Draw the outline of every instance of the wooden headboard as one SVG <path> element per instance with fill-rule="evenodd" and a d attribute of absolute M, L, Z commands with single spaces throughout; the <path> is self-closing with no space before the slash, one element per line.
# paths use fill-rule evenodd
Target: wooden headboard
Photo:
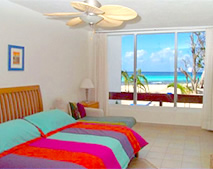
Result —
<path fill-rule="evenodd" d="M 12 87 L 10 88 L 0 88 L 0 123 L 15 119 L 21 118 L 35 113 L 43 111 L 43 106 L 41 94 L 39 84 L 34 86 Z"/>

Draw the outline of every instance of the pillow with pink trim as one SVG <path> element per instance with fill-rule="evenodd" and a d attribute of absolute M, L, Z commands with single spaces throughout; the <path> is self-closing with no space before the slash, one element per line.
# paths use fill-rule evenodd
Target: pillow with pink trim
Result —
<path fill-rule="evenodd" d="M 85 117 L 86 116 L 86 112 L 84 106 L 82 104 L 78 103 L 77 104 L 78 110 L 80 113 L 81 118 Z"/>

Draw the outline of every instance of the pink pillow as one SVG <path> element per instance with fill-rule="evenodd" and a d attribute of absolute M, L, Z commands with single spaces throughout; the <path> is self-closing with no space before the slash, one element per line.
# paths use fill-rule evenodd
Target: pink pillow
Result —
<path fill-rule="evenodd" d="M 85 117 L 86 116 L 86 112 L 84 106 L 82 104 L 78 103 L 77 104 L 78 110 L 80 113 L 81 118 Z"/>

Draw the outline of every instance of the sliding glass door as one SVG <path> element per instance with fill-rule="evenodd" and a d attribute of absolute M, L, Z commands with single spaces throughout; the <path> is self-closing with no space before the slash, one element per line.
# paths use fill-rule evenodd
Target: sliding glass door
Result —
<path fill-rule="evenodd" d="M 109 36 L 108 40 L 109 51 L 108 49 L 109 65 L 109 93 L 110 103 L 115 104 L 131 105 L 152 106 L 177 107 L 185 107 L 202 108 L 202 100 L 204 84 L 204 69 L 205 65 L 204 61 L 205 55 L 205 32 L 173 32 L 171 33 L 153 33 L 125 35 Z"/>

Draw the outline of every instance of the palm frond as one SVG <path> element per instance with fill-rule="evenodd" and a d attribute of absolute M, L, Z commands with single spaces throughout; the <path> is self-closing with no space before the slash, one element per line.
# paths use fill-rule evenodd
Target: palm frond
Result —
<path fill-rule="evenodd" d="M 177 87 L 181 92 L 183 94 L 190 94 L 188 93 L 192 92 L 192 89 L 179 83 L 177 83 Z M 171 84 L 167 85 L 167 88 L 172 87 L 174 87 L 174 83 L 169 83 Z"/>

